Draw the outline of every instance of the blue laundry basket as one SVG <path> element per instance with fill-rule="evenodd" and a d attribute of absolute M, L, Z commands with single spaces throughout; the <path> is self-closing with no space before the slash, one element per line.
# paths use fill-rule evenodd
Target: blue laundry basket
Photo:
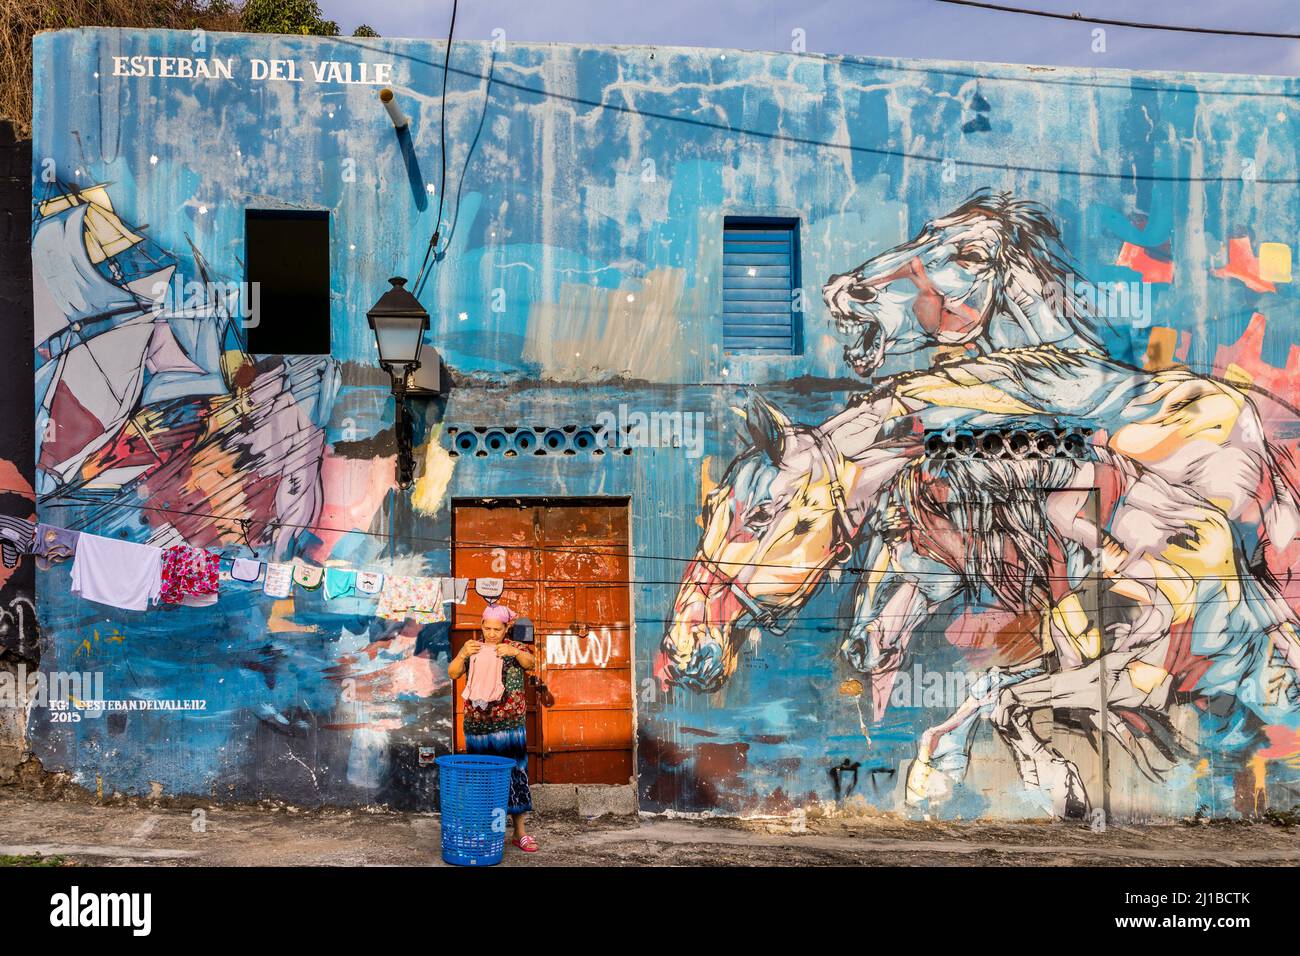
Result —
<path fill-rule="evenodd" d="M 501 861 L 505 843 L 510 775 L 516 761 L 507 758 L 484 755 L 457 755 L 436 757 L 440 775 L 441 832 L 442 857 L 447 863 L 470 866 L 495 865 Z"/>

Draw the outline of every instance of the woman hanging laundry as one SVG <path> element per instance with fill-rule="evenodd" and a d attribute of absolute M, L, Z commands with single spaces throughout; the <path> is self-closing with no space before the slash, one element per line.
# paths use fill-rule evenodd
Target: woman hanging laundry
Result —
<path fill-rule="evenodd" d="M 467 753 L 506 757 L 515 760 L 516 766 L 511 771 L 508 806 L 514 833 L 513 844 L 528 853 L 539 849 L 536 840 L 525 832 L 526 814 L 532 809 L 528 775 L 525 686 L 526 672 L 534 668 L 535 660 L 528 646 L 505 638 L 517 614 L 501 604 L 485 608 L 481 626 L 482 640 L 469 640 L 448 666 L 448 676 L 456 681 L 469 670 L 463 724 Z"/>

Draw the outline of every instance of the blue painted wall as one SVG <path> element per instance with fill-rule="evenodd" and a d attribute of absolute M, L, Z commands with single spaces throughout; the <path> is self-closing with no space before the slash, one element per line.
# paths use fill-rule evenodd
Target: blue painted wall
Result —
<path fill-rule="evenodd" d="M 1274 78 L 1156 75 L 701 50 L 455 43 L 446 93 L 445 249 L 420 291 L 433 323 L 427 336 L 456 378 L 450 396 L 421 408 L 416 432 L 420 482 L 409 496 L 391 489 L 392 402 L 364 316 L 392 275 L 416 276 L 438 211 L 441 43 L 411 40 L 302 38 L 85 29 L 35 38 L 34 201 L 103 183 L 119 218 L 147 240 L 135 248 L 195 279 L 199 255 L 214 276 L 241 281 L 244 208 L 278 206 L 331 211 L 332 356 L 293 367 L 240 355 L 237 335 L 222 340 L 227 391 L 138 410 L 182 445 L 165 480 L 148 469 L 122 485 L 104 479 L 107 461 L 93 456 L 70 478 L 38 474 L 41 520 L 158 544 L 184 539 L 241 554 L 239 527 L 210 517 L 242 508 L 259 520 L 287 504 L 249 503 L 257 481 L 304 480 L 319 493 L 295 512 L 309 528 L 258 529 L 251 544 L 263 560 L 341 561 L 401 573 L 447 573 L 451 498 L 522 495 L 630 497 L 634 547 L 639 794 L 644 809 L 779 811 L 832 797 L 829 767 L 847 757 L 863 766 L 857 795 L 882 809 L 902 809 L 900 771 L 941 709 L 903 708 L 866 740 L 859 699 L 837 690 L 850 675 L 837 653 L 852 581 L 825 586 L 784 638 L 765 637 L 722 692 L 660 691 L 650 675 L 685 562 L 695 552 L 701 496 L 745 446 L 730 408 L 755 389 L 800 421 L 821 422 L 842 407 L 855 383 L 821 301 L 822 282 L 901 242 L 984 186 L 1044 203 L 1061 227 L 1062 241 L 1089 279 L 1140 279 L 1117 261 L 1126 247 L 1173 268 L 1173 282 L 1154 282 L 1150 316 L 1108 332 L 1108 354 L 1141 366 L 1154 336 L 1170 336 L 1188 367 L 1219 373 L 1256 312 L 1265 317 L 1254 372 L 1294 368 L 1295 286 L 1277 281 L 1269 293 L 1212 272 L 1228 263 L 1228 240 L 1297 244 L 1299 81 Z M 28 731 L 44 764 L 108 792 L 190 794 L 428 808 L 437 789 L 431 771 L 416 766 L 419 746 L 448 749 L 447 625 L 405 626 L 374 618 L 371 604 L 302 593 L 283 603 L 230 583 L 216 608 L 118 612 L 73 597 L 67 563 L 37 576 L 46 670 L 104 670 L 109 698 L 206 699 L 203 713 L 127 714 L 60 724 L 35 710 Z M 800 221 L 804 353 L 787 357 L 727 355 L 721 351 L 721 240 L 724 215 L 788 216 Z M 600 456 L 447 457 L 449 426 L 592 424 L 622 404 L 640 412 L 701 412 L 706 424 L 700 458 L 668 446 Z M 1174 786 L 1132 786 L 1133 813 L 1234 812 L 1234 783 L 1199 784 L 1194 761 Z M 314 82 L 310 62 L 385 63 L 414 135 L 404 144 L 379 105 L 376 86 Z M 215 436 L 216 423 L 261 381 L 293 403 L 304 464 L 256 442 L 284 423 L 267 404 Z M 988 750 L 991 771 L 960 803 L 963 813 L 1019 817 L 1042 809 L 1017 795 L 1008 756 Z M 230 80 L 114 75 L 136 55 L 229 61 Z M 1279 800 L 1297 783 L 1295 722 L 1275 728 L 1276 752 L 1257 767 L 1259 786 Z M 303 82 L 249 79 L 253 59 L 294 61 Z M 888 356 L 881 375 L 929 365 L 932 350 Z M 934 667 L 967 667 L 954 647 L 921 648 Z M 358 702 L 344 695 L 347 676 L 367 687 L 380 675 L 392 679 Z"/>

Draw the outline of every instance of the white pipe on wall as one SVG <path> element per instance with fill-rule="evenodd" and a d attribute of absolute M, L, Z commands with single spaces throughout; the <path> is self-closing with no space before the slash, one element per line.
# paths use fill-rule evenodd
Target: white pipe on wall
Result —
<path fill-rule="evenodd" d="M 407 126 L 409 121 L 396 102 L 394 92 L 389 88 L 385 87 L 380 91 L 379 96 L 395 128 L 401 129 Z"/>

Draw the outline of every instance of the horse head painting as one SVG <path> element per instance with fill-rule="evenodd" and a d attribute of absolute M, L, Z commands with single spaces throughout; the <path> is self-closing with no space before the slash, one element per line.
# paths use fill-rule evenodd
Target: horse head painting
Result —
<path fill-rule="evenodd" d="M 820 425 L 797 424 L 767 400 L 752 394 L 744 413 L 748 445 L 705 501 L 702 537 L 681 581 L 655 670 L 663 685 L 717 692 L 739 667 L 742 625 L 780 633 L 834 574 L 845 569 L 857 575 L 851 615 L 828 651 L 868 680 L 872 721 L 884 721 L 919 627 L 945 633 L 959 651 L 989 662 L 988 648 L 961 632 L 970 615 L 999 610 L 1033 618 L 1032 640 L 993 658 L 961 702 L 916 736 L 904 776 L 908 806 L 939 808 L 962 787 L 982 723 L 1007 748 L 1030 801 L 1059 818 L 1089 813 L 1096 786 L 1059 744 L 1058 733 L 1077 734 L 1096 751 L 1124 753 L 1149 780 L 1161 781 L 1197 749 L 1172 711 L 1191 706 L 1227 766 L 1240 773 L 1267 741 L 1266 727 L 1300 727 L 1300 620 L 1277 579 L 1284 553 L 1300 532 L 1292 454 L 1268 429 L 1297 415 L 1274 397 L 1180 367 L 1149 371 L 1106 358 L 1085 305 L 1071 296 L 1058 230 L 1042 206 L 981 191 L 951 213 L 928 223 L 915 238 L 827 281 L 824 297 L 838 328 L 852 337 L 844 356 L 856 374 L 869 378 L 891 354 L 944 345 L 964 346 L 932 367 L 880 379 Z M 1052 436 L 1069 429 L 1088 438 L 1071 446 L 1001 443 L 955 454 L 943 436 L 1025 432 Z"/>
<path fill-rule="evenodd" d="M 840 333 L 848 338 L 843 356 L 856 374 L 870 378 L 888 355 L 910 353 L 929 346 L 973 346 L 984 352 L 1030 345 L 1055 344 L 1064 347 L 1095 349 L 1101 344 L 1086 299 L 1076 294 L 1073 271 L 1061 246 L 1058 228 L 1041 204 L 982 189 L 948 214 L 928 222 L 912 239 L 876 256 L 848 272 L 830 276 L 823 288 L 824 301 Z"/>

